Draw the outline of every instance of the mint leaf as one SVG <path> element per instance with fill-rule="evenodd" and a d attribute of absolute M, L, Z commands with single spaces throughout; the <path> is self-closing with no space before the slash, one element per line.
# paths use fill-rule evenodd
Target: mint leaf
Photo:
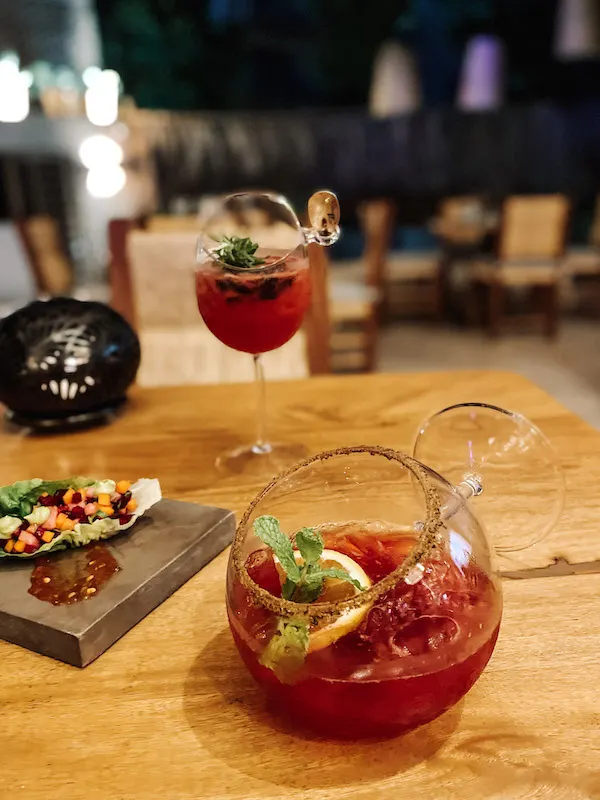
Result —
<path fill-rule="evenodd" d="M 309 627 L 307 622 L 297 619 L 279 619 L 277 628 L 262 654 L 260 658 L 260 663 L 274 672 L 282 683 L 292 683 L 295 676 L 304 663 L 308 651 L 309 637 Z"/>
<path fill-rule="evenodd" d="M 331 578 L 348 582 L 355 586 L 359 591 L 363 591 L 365 587 L 363 587 L 359 581 L 351 577 L 347 571 L 341 568 L 328 568 L 324 569 L 320 569 L 319 574 L 323 579 L 327 578 Z"/>
<path fill-rule="evenodd" d="M 330 578 L 345 581 L 352 584 L 360 591 L 364 589 L 359 581 L 351 577 L 347 571 L 341 568 L 321 568 L 318 564 L 309 566 L 307 571 L 303 576 L 301 581 L 297 588 L 293 599 L 297 602 L 302 602 L 311 603 L 318 599 L 323 589 L 323 585 L 326 578 Z"/>
<path fill-rule="evenodd" d="M 250 268 L 255 266 L 259 266 L 265 263 L 264 259 L 259 258 L 254 255 L 259 245 L 247 237 L 225 236 L 214 250 L 222 262 L 231 266 L 242 268 Z"/>
<path fill-rule="evenodd" d="M 321 573 L 321 568 L 317 565 L 310 565 L 297 588 L 294 598 L 295 602 L 311 603 L 315 601 L 320 595 L 323 588 L 324 578 Z"/>
<path fill-rule="evenodd" d="M 282 598 L 287 600 L 291 600 L 297 587 L 297 583 L 287 578 L 284 583 L 282 587 Z"/>
<path fill-rule="evenodd" d="M 255 535 L 271 549 L 278 559 L 289 580 L 296 584 L 300 581 L 301 575 L 301 570 L 296 562 L 291 541 L 280 529 L 279 521 L 274 516 L 264 515 L 254 521 L 253 526 Z"/>
<path fill-rule="evenodd" d="M 296 544 L 304 560 L 306 565 L 312 565 L 318 563 L 324 548 L 324 543 L 321 535 L 315 529 L 305 527 L 297 532 L 295 538 Z"/>

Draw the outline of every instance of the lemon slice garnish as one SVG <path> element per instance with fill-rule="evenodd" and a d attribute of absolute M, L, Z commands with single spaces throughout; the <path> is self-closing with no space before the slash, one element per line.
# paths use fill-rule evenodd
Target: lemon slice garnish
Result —
<path fill-rule="evenodd" d="M 370 609 L 370 604 L 366 604 L 357 608 L 347 610 L 328 624 L 310 629 L 308 651 L 310 653 L 320 650 L 332 644 L 358 627 L 365 617 Z M 324 549 L 319 562 L 323 568 L 336 567 L 343 569 L 365 589 L 371 586 L 372 582 L 360 565 L 348 556 L 334 550 Z M 323 591 L 314 605 L 317 606 L 321 603 L 337 602 L 348 599 L 356 595 L 357 589 L 351 584 L 347 582 L 330 578 L 325 578 Z M 282 581 L 286 578 L 279 561 L 275 555 L 274 560 Z M 303 563 L 303 559 L 299 551 L 294 551 L 294 557 L 298 563 Z"/>

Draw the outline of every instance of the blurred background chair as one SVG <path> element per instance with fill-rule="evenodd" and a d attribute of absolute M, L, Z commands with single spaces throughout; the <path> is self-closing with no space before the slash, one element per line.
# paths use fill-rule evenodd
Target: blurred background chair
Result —
<path fill-rule="evenodd" d="M 330 325 L 330 340 L 322 345 L 330 350 L 330 367 L 333 372 L 358 371 L 374 371 L 376 364 L 378 335 L 384 294 L 384 278 L 396 214 L 394 203 L 386 199 L 375 199 L 363 202 L 357 212 L 359 226 L 363 239 L 363 250 L 360 258 L 329 262 L 328 254 L 325 253 L 325 262 L 329 264 L 327 272 L 327 300 Z"/>
<path fill-rule="evenodd" d="M 34 298 L 37 287 L 27 251 L 17 226 L 10 222 L 0 222 L 0 246 L 1 260 L 0 277 L 0 319 Z"/>
<path fill-rule="evenodd" d="M 68 294 L 73 285 L 74 278 L 72 265 L 67 255 L 61 239 L 60 229 L 56 220 L 47 215 L 40 215 L 27 218 L 17 223 L 28 255 L 38 292 L 43 295 L 59 296 Z"/>
<path fill-rule="evenodd" d="M 431 224 L 431 230 L 439 239 L 446 249 L 457 248 L 477 248 L 496 221 L 486 208 L 483 199 L 477 195 L 466 195 L 443 198 L 439 205 L 437 214 Z"/>
<path fill-rule="evenodd" d="M 565 274 L 570 279 L 575 296 L 576 308 L 580 309 L 587 308 L 596 316 L 600 309 L 600 194 L 596 200 L 592 221 L 589 231 L 588 243 L 581 246 L 572 246 L 568 248 L 563 263 Z"/>
<path fill-rule="evenodd" d="M 198 215 L 190 214 L 181 215 L 175 214 L 156 214 L 147 218 L 145 222 L 145 228 L 151 232 L 175 232 L 186 231 L 198 233 L 200 226 Z"/>
<path fill-rule="evenodd" d="M 398 203 L 392 199 L 379 200 L 371 210 L 372 242 L 365 256 L 373 261 L 372 273 L 375 277 L 376 284 L 380 286 L 380 322 L 385 323 L 397 317 L 425 317 L 439 319 L 442 311 L 441 280 L 441 252 L 425 228 L 399 227 Z M 399 236 L 401 248 L 397 248 Z"/>
<path fill-rule="evenodd" d="M 142 386 L 163 386 L 189 384 L 252 381 L 254 377 L 252 359 L 249 355 L 232 350 L 218 341 L 206 327 L 198 311 L 194 282 L 194 271 L 197 234 L 191 231 L 156 232 L 131 225 L 125 234 L 125 258 L 120 260 L 119 269 L 128 271 L 128 281 L 120 280 L 115 287 L 116 292 L 122 291 L 125 283 L 129 284 L 131 292 L 130 306 L 135 326 L 141 341 L 142 361 L 137 380 Z M 264 355 L 265 372 L 271 380 L 306 377 L 308 370 L 305 336 L 300 332 L 282 348 Z M 118 270 L 114 267 L 112 275 L 116 275 Z"/>
<path fill-rule="evenodd" d="M 496 259 L 474 262 L 471 269 L 471 278 L 476 294 L 473 302 L 485 311 L 488 331 L 491 336 L 498 335 L 504 322 L 508 296 L 511 290 L 524 290 L 536 299 L 537 311 L 543 315 L 545 322 L 544 328 L 547 336 L 551 337 L 557 334 L 559 318 L 559 282 L 562 275 L 561 265 L 564 254 L 571 203 L 563 194 L 542 196 L 517 196 L 507 199 L 503 204 Z"/>

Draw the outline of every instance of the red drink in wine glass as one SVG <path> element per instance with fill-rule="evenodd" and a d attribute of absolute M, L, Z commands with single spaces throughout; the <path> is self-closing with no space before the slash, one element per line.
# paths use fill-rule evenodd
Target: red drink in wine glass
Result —
<path fill-rule="evenodd" d="M 272 256 L 265 259 L 265 265 L 253 271 L 228 269 L 224 266 L 208 263 L 196 271 L 196 290 L 199 310 L 207 326 L 218 339 L 231 348 L 256 355 L 270 351 L 280 347 L 291 339 L 301 326 L 304 315 L 310 303 L 311 287 L 308 259 L 304 257 L 289 257 L 279 261 Z"/>

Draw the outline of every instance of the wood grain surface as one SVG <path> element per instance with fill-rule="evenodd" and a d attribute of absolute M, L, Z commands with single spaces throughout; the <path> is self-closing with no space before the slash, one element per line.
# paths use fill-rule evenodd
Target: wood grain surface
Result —
<path fill-rule="evenodd" d="M 1 642 L 0 798 L 35 800 L 273 800 L 294 798 L 378 800 L 384 798 L 577 800 L 600 797 L 600 632 L 597 625 L 600 574 L 505 582 L 505 614 L 497 649 L 487 670 L 463 702 L 435 722 L 407 736 L 388 741 L 337 744 L 300 737 L 267 714 L 231 643 L 224 611 L 225 552 L 89 667 L 82 671 Z M 305 443 L 311 452 L 351 443 L 377 443 L 408 450 L 419 422 L 430 413 L 454 402 L 482 400 L 522 411 L 540 425 L 555 445 L 567 477 L 567 504 L 557 528 L 543 543 L 519 555 L 518 566 L 542 566 L 562 555 L 573 561 L 599 559 L 600 435 L 525 379 L 505 373 L 469 372 L 339 378 L 327 377 L 276 384 L 268 387 L 273 438 Z M 239 513 L 262 483 L 243 476 L 220 477 L 213 463 L 218 450 L 244 442 L 251 425 L 247 385 L 137 390 L 126 414 L 108 428 L 59 437 L 37 438 L 9 432 L 0 435 L 0 484 L 23 478 L 87 473 L 125 477 L 144 474 L 160 477 L 166 497 L 227 506 Z"/>

